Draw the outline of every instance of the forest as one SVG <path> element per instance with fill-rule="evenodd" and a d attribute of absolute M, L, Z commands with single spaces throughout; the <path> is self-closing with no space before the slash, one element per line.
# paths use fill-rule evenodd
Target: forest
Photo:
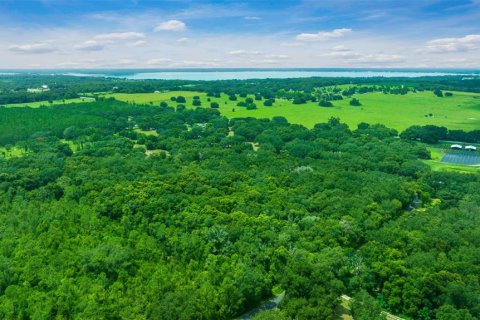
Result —
<path fill-rule="evenodd" d="M 317 77 L 307 78 L 277 79 L 229 80 L 203 81 L 171 80 L 131 80 L 123 78 L 80 77 L 57 75 L 19 74 L 17 75 L 0 75 L 0 105 L 39 101 L 56 100 L 75 98 L 87 93 L 113 92 L 122 93 L 150 93 L 156 91 L 188 90 L 215 93 L 223 92 L 229 94 L 236 94 L 259 93 L 266 98 L 278 96 L 285 90 L 300 91 L 305 93 L 307 97 L 319 87 L 342 85 L 354 83 L 360 86 L 368 86 L 367 92 L 373 89 L 381 91 L 386 89 L 390 92 L 391 87 L 398 88 L 391 93 L 406 93 L 409 89 L 424 90 L 453 90 L 469 92 L 480 92 L 480 78 L 465 79 L 461 76 L 446 76 L 407 78 L 326 78 Z M 46 84 L 50 90 L 40 93 L 31 93 L 26 90 L 36 88 Z"/>
<path fill-rule="evenodd" d="M 277 116 L 270 120 L 249 118 L 227 119 L 214 108 L 191 109 L 124 103 L 110 98 L 95 102 L 34 108 L 0 108 L 0 174 L 0 319 L 233 319 L 252 309 L 280 290 L 286 294 L 278 309 L 257 314 L 256 319 L 335 319 L 335 310 L 343 293 L 357 298 L 352 310 L 356 320 L 381 319 L 378 308 L 412 319 L 466 320 L 480 318 L 480 180 L 478 175 L 433 171 L 421 159 L 430 159 L 430 153 L 418 137 L 428 129 L 410 130 L 399 139 L 396 131 L 379 124 L 362 124 L 352 130 L 337 117 L 308 129 Z M 96 83 L 80 80 L 62 90 L 98 89 L 99 85 L 111 86 L 111 80 L 100 80 Z M 291 80 L 299 86 L 312 80 Z M 6 150 L 17 150 L 17 156 L 8 156 Z M 264 80 L 280 86 L 286 83 Z"/>

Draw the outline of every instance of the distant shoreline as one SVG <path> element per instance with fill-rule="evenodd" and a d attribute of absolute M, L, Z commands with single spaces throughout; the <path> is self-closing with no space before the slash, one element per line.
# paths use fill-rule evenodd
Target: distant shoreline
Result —
<path fill-rule="evenodd" d="M 188 69 L 50 69 L 0 70 L 0 75 L 20 75 L 24 74 L 37 75 L 60 75 L 86 77 L 102 77 L 123 78 L 135 80 L 148 80 L 152 79 L 175 80 L 235 80 L 278 78 L 278 79 L 293 78 L 322 77 L 365 78 L 380 77 L 409 77 L 407 78 L 434 76 L 457 76 L 480 77 L 480 69 L 459 69 L 405 68 L 401 69 L 397 68 L 289 68 L 190 68 Z"/>

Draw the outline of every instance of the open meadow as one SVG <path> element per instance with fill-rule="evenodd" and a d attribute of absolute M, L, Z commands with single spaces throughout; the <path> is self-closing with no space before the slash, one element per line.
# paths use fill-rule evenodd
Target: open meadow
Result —
<path fill-rule="evenodd" d="M 480 95 L 475 93 L 455 92 L 453 96 L 438 98 L 430 91 L 426 91 L 401 95 L 386 94 L 378 92 L 352 95 L 353 97 L 359 99 L 362 105 L 358 107 L 350 106 L 348 98 L 340 101 L 333 101 L 333 107 L 320 107 L 317 103 L 310 102 L 294 105 L 292 101 L 277 99 L 272 107 L 263 106 L 263 100 L 255 102 L 258 109 L 250 110 L 235 105 L 240 101 L 246 100 L 237 96 L 238 101 L 230 101 L 227 95 L 222 94 L 220 98 L 207 97 L 205 93 L 186 91 L 172 91 L 159 93 L 122 94 L 121 93 L 106 95 L 106 97 L 114 97 L 119 100 L 124 101 L 157 105 L 164 100 L 171 106 L 177 106 L 176 102 L 169 100 L 173 96 L 184 96 L 187 102 L 184 104 L 188 107 L 192 107 L 193 96 L 199 96 L 203 107 L 209 107 L 211 102 L 218 102 L 220 112 L 229 118 L 243 117 L 270 118 L 277 116 L 282 116 L 286 118 L 292 123 L 301 124 L 310 128 L 317 123 L 325 122 L 331 117 L 338 117 L 354 129 L 360 122 L 375 123 L 381 123 L 387 126 L 401 131 L 412 125 L 425 125 L 429 124 L 446 127 L 452 129 L 474 130 L 480 127 Z"/>
<path fill-rule="evenodd" d="M 90 97 L 80 97 L 82 98 L 77 98 L 61 100 L 55 100 L 51 101 L 51 103 L 47 101 L 43 101 L 29 102 L 24 103 L 8 104 L 4 106 L 6 107 L 25 107 L 38 108 L 42 106 L 60 105 L 65 104 L 69 104 L 87 102 L 91 102 L 95 101 L 95 99 Z"/>

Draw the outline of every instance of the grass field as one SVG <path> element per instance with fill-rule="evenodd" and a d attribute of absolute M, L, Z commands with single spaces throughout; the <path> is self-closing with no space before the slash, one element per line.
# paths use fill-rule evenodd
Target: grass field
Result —
<path fill-rule="evenodd" d="M 87 102 L 91 102 L 95 100 L 92 98 L 74 98 L 74 99 L 56 100 L 52 101 L 51 105 L 48 101 L 43 101 L 24 103 L 14 104 L 10 104 L 4 105 L 7 107 L 26 107 L 37 108 L 41 106 L 56 105 L 65 104 L 76 103 Z"/>
<path fill-rule="evenodd" d="M 270 118 L 274 116 L 283 116 L 293 123 L 301 124 L 312 128 L 316 123 L 325 122 L 331 117 L 338 117 L 354 129 L 360 122 L 375 123 L 381 123 L 401 131 L 414 124 L 422 125 L 431 124 L 441 126 L 445 126 L 450 129 L 474 130 L 480 128 L 480 94 L 460 92 L 454 92 L 453 97 L 438 98 L 429 91 L 415 93 L 409 93 L 405 95 L 388 95 L 379 92 L 353 95 L 362 103 L 362 107 L 354 107 L 349 105 L 349 99 L 334 102 L 334 107 L 329 108 L 321 107 L 314 103 L 295 105 L 290 101 L 278 99 L 272 107 L 263 107 L 263 101 L 255 101 L 257 109 L 252 111 L 235 105 L 245 98 L 240 98 L 236 101 L 229 101 L 227 95 L 222 94 L 221 98 L 210 97 L 211 101 L 219 102 L 221 113 L 229 118 L 244 117 Z M 112 96 L 119 100 L 131 102 L 142 103 L 157 105 L 164 100 L 171 106 L 175 106 L 176 102 L 170 101 L 170 97 L 181 95 L 187 98 L 186 107 L 192 107 L 192 96 L 199 95 L 203 106 L 210 107 L 205 93 L 186 91 L 174 91 L 162 93 L 121 94 L 110 94 L 105 96 Z M 433 117 L 425 117 L 430 113 Z"/>
<path fill-rule="evenodd" d="M 8 149 L 4 147 L 0 147 L 0 157 L 3 157 L 7 159 L 13 157 L 18 157 L 23 155 L 26 153 L 24 149 L 13 146 L 14 147 L 8 148 Z"/>

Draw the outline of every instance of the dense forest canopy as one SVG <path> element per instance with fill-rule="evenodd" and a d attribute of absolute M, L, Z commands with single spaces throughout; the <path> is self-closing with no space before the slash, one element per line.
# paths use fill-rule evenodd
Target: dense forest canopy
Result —
<path fill-rule="evenodd" d="M 112 100 L 91 103 L 39 108 L 0 108 L 0 145 L 5 150 L 18 150 L 18 156 L 0 156 L 0 270 L 0 318 L 5 319 L 231 319 L 255 307 L 272 295 L 272 289 L 285 290 L 285 298 L 271 317 L 282 319 L 333 319 L 341 294 L 358 296 L 355 312 L 357 316 L 375 313 L 379 308 L 418 319 L 480 319 L 480 203 L 478 175 L 434 172 L 418 159 L 429 159 L 429 151 L 415 139 L 398 139 L 397 132 L 382 125 L 361 124 L 353 131 L 335 117 L 310 129 L 290 124 L 282 117 L 261 120 L 252 118 L 226 119 L 214 108 L 188 109 L 129 104 Z M 72 86 L 88 85 L 82 80 Z"/>

